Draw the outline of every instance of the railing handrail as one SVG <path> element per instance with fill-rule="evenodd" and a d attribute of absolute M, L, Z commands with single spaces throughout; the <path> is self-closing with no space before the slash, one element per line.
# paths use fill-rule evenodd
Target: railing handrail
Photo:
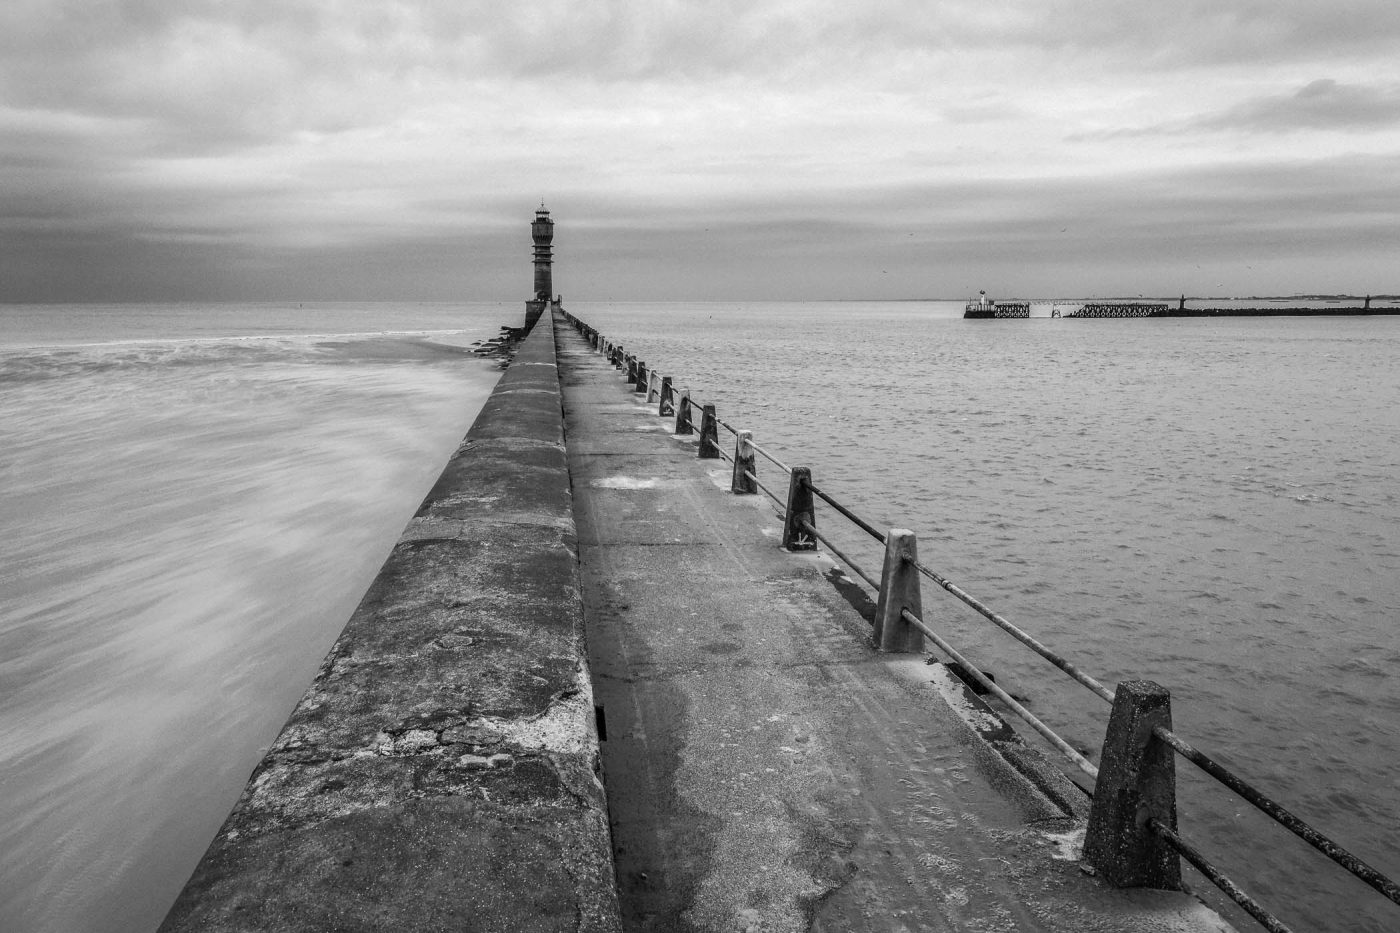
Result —
<path fill-rule="evenodd" d="M 1400 887 L 1373 867 L 1167 729 L 1158 727 L 1153 734 L 1181 755 L 1391 901 L 1400 904 Z M 1098 769 L 976 667 L 919 618 L 906 610 L 900 615 L 961 666 L 963 672 L 996 697 L 1081 770 L 1097 779 Z M 1109 703 L 1114 701 L 1114 693 L 985 604 L 915 558 L 910 562 L 915 569 Z M 1178 834 L 1154 819 L 1152 829 L 1270 932 L 1291 933 L 1290 929 L 1255 901 Z M 885 537 L 828 494 L 806 480 L 806 487 L 867 533 L 884 543 Z M 806 529 L 855 570 L 854 564 L 808 524 Z M 867 573 L 857 570 L 858 574 L 877 591 L 881 588 Z"/>
<path fill-rule="evenodd" d="M 1210 757 L 1192 746 L 1168 729 L 1158 727 L 1153 730 L 1155 736 L 1187 760 L 1250 803 L 1277 823 L 1290 831 L 1393 902 L 1400 904 L 1400 887 L 1367 863 L 1317 830 L 1305 821 L 1255 788 Z"/>
<path fill-rule="evenodd" d="M 840 550 L 828 539 L 817 531 L 811 524 L 804 521 L 802 525 L 807 532 L 824 544 L 863 579 L 867 583 L 877 590 L 880 588 L 880 584 L 866 571 L 858 564 Z"/>
<path fill-rule="evenodd" d="M 916 559 L 913 564 L 918 571 L 960 600 L 1107 702 L 1113 703 L 1113 693 L 1094 678 L 1086 674 L 1061 655 L 1053 651 L 1038 640 L 991 609 L 975 597 Z M 883 544 L 887 537 L 828 494 L 817 488 L 814 484 L 807 482 L 807 486 L 813 493 L 831 505 L 845 517 Z"/>
<path fill-rule="evenodd" d="M 1097 778 L 1099 769 L 999 686 L 921 620 L 906 609 L 901 611 L 901 616 L 920 631 L 961 666 L 963 673 L 973 678 L 981 686 L 999 699 L 1090 777 Z"/>
<path fill-rule="evenodd" d="M 841 514 L 884 545 L 887 540 L 887 536 L 868 522 L 858 516 L 831 496 L 818 488 L 810 482 L 806 482 L 806 486 L 814 494 L 833 507 Z"/>
<path fill-rule="evenodd" d="M 786 472 L 791 473 L 792 468 L 758 445 L 750 441 L 750 446 L 757 452 Z"/>
<path fill-rule="evenodd" d="M 1094 678 L 1082 672 L 1073 664 L 1012 623 L 958 586 L 918 561 L 913 561 L 915 569 L 1002 629 L 1108 703 L 1113 703 L 1114 694 Z"/>
<path fill-rule="evenodd" d="M 1199 870 L 1228 897 L 1248 913 L 1270 933 L 1294 933 L 1291 929 L 1246 893 L 1198 850 L 1172 829 L 1154 817 L 1147 820 L 1148 828 Z"/>
<path fill-rule="evenodd" d="M 1168 729 L 1160 725 L 1151 729 L 1151 736 L 1198 767 L 1394 903 L 1400 904 L 1400 886 Z M 901 619 L 918 630 L 961 667 L 963 673 L 995 697 L 1083 771 L 1097 780 L 1100 770 L 979 669 L 908 608 L 898 611 Z M 911 556 L 906 560 L 919 572 L 1102 699 L 1114 704 L 1117 694 L 949 580 Z M 1146 820 L 1149 829 L 1200 871 L 1271 933 L 1291 933 L 1290 929 L 1252 899 L 1173 829 L 1154 816 Z M 794 470 L 752 441 L 751 435 L 745 438 L 746 445 L 790 474 L 794 490 L 801 486 L 883 545 L 890 537 L 811 482 L 808 469 Z M 881 591 L 882 585 L 800 515 L 796 520 L 804 532 L 827 547 L 873 589 Z M 738 437 L 741 432 L 714 415 L 714 406 L 703 406 L 684 392 L 686 422 L 698 427 L 689 414 L 693 408 L 709 408 L 709 417 Z M 738 469 L 782 508 L 785 502 L 759 481 L 755 471 Z M 719 456 L 732 463 L 736 461 L 716 446 Z M 566 315 L 578 328 L 587 327 L 572 315 Z M 601 345 L 619 347 L 599 335 Z M 626 367 L 626 360 L 614 360 L 619 365 Z M 706 441 L 701 437 L 702 456 Z"/>
<path fill-rule="evenodd" d="M 742 472 L 750 479 L 779 506 L 780 509 L 784 507 L 783 501 L 767 487 L 758 477 L 755 473 L 746 470 Z"/>

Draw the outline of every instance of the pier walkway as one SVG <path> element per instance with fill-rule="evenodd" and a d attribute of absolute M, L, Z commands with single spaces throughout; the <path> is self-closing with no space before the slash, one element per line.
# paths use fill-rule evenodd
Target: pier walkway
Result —
<path fill-rule="evenodd" d="M 601 744 L 624 925 L 628 931 L 970 930 L 979 931 L 1209 931 L 1227 927 L 1188 894 L 1107 888 L 1072 859 L 1077 825 L 988 749 L 939 693 L 937 672 L 921 656 L 881 654 L 869 647 L 869 626 L 833 582 L 833 564 L 821 555 L 789 553 L 779 547 L 780 523 L 766 497 L 731 495 L 726 461 L 695 459 L 694 438 L 681 437 L 557 313 L 554 319 L 590 665 L 604 739 Z"/>

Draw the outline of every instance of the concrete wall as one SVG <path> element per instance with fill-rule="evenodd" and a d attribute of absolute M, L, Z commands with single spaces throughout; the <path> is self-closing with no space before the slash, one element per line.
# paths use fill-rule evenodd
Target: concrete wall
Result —
<path fill-rule="evenodd" d="M 620 928 L 583 633 L 576 543 L 552 328 L 548 316 L 530 335 L 405 532 L 162 925 L 161 930 L 615 930 Z"/>

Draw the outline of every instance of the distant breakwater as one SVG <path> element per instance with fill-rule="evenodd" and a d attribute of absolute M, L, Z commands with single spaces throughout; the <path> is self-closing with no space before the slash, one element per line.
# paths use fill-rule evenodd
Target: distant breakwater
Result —
<path fill-rule="evenodd" d="M 1223 317 L 1330 317 L 1400 315 L 1400 307 L 1341 306 L 1337 307 L 1211 307 L 1203 308 L 1171 307 L 1166 304 L 1133 303 L 1088 303 L 1077 310 L 1058 315 L 1064 318 L 1200 318 Z"/>
<path fill-rule="evenodd" d="M 1238 308 L 1171 308 L 1149 315 L 1155 317 L 1273 317 L 1296 316 L 1353 316 L 1400 315 L 1400 307 L 1389 307 L 1373 308 L 1352 306 L 1350 307 L 1315 307 L 1293 308 L 1260 307 Z"/>

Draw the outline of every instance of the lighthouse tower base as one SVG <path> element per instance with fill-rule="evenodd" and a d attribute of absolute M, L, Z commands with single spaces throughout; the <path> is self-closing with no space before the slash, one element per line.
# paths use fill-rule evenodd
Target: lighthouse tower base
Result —
<path fill-rule="evenodd" d="M 526 301 L 525 332 L 529 332 L 544 313 L 556 308 L 562 309 L 562 303 L 560 297 L 552 299 L 532 299 Z"/>

